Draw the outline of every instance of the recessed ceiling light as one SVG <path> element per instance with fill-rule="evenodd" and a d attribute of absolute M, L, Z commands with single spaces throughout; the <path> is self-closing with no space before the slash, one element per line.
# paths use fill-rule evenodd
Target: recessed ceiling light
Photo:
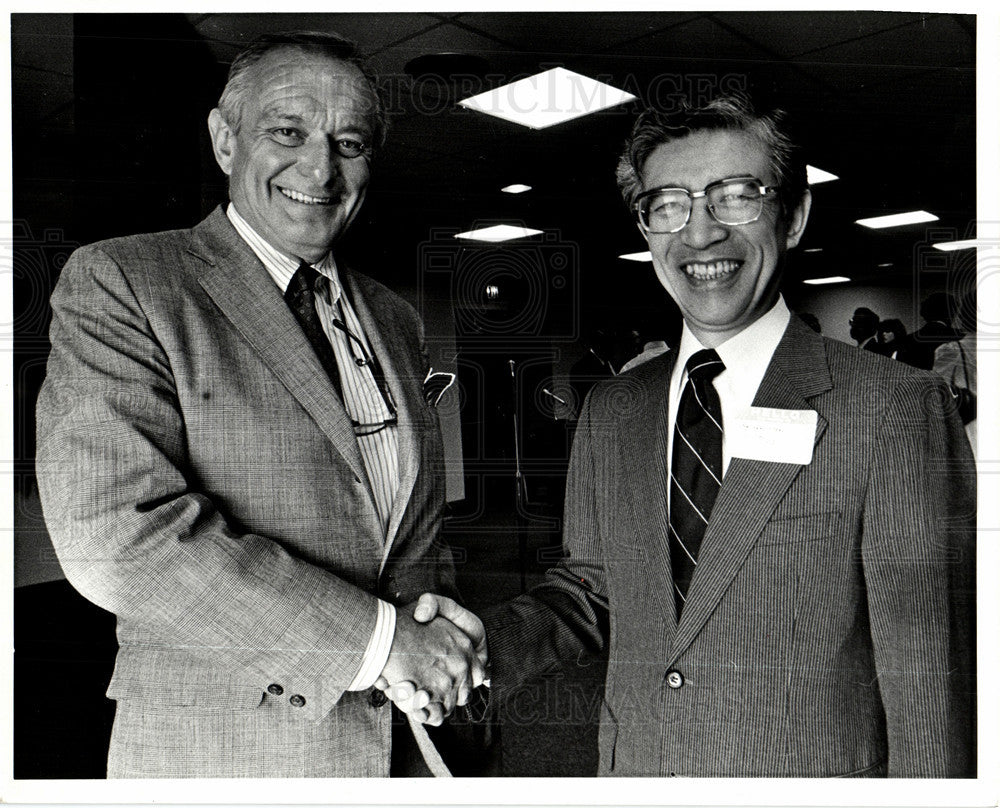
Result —
<path fill-rule="evenodd" d="M 873 229 L 880 229 L 929 222 L 938 220 L 937 216 L 926 211 L 920 210 L 902 213 L 856 220 L 856 224 Z"/>
<path fill-rule="evenodd" d="M 810 186 L 839 179 L 840 178 L 836 175 L 811 165 L 807 165 L 807 181 Z"/>
<path fill-rule="evenodd" d="M 822 252 L 824 248 L 819 247 L 821 248 L 812 248 L 804 249 L 803 253 L 815 253 Z"/>
<path fill-rule="evenodd" d="M 803 283 L 813 285 L 821 285 L 848 282 L 852 279 L 842 276 L 833 276 L 829 277 L 804 280 Z"/>
<path fill-rule="evenodd" d="M 968 239 L 966 240 L 959 240 L 948 242 L 940 242 L 932 245 L 935 249 L 943 251 L 951 251 L 981 247 L 987 247 L 1000 248 L 1000 242 L 974 239 Z"/>
<path fill-rule="evenodd" d="M 456 234 L 454 238 L 475 240 L 491 242 L 501 242 L 541 234 L 542 230 L 502 224 L 468 231 Z"/>
<path fill-rule="evenodd" d="M 623 254 L 617 257 L 625 260 L 639 262 L 652 262 L 652 257 L 649 251 L 644 252 L 640 252 L 627 254 Z"/>
<path fill-rule="evenodd" d="M 461 106 L 535 129 L 542 129 L 633 100 L 635 96 L 619 89 L 565 69 L 557 67 L 484 93 L 476 95 L 459 102 Z"/>
<path fill-rule="evenodd" d="M 520 194 L 532 190 L 532 186 L 521 184 L 513 184 L 502 188 L 502 192 L 513 194 Z"/>

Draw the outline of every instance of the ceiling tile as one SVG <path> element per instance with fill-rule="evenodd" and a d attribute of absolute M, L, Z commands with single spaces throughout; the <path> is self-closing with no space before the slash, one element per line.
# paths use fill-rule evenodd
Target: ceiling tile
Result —
<path fill-rule="evenodd" d="M 915 19 L 910 24 L 879 32 L 867 37 L 815 49 L 801 57 L 806 62 L 832 62 L 844 64 L 872 63 L 877 55 L 878 65 L 889 67 L 898 65 L 930 67 L 975 67 L 975 43 L 972 36 L 959 24 L 954 15 L 936 14 L 904 15 Z"/>
<path fill-rule="evenodd" d="M 663 64 L 674 62 L 678 64 L 693 60 L 698 62 L 714 58 L 724 58 L 729 61 L 756 61 L 770 58 L 769 54 L 760 47 L 737 36 L 707 16 L 698 16 L 678 25 L 655 33 L 628 44 L 628 52 L 632 57 L 646 57 L 659 60 Z"/>
<path fill-rule="evenodd" d="M 561 53 L 598 52 L 614 48 L 617 44 L 646 36 L 668 26 L 677 24 L 695 16 L 691 14 L 663 14 L 608 12 L 570 12 L 566 13 L 538 13 L 522 14 L 500 13 L 472 13 L 461 15 L 460 21 L 482 31 L 486 31 L 522 51 L 542 54 Z"/>
<path fill-rule="evenodd" d="M 263 33 L 296 30 L 309 30 L 335 32 L 355 42 L 368 54 L 439 23 L 439 18 L 433 15 L 413 13 L 403 14 L 357 13 L 343 14 L 305 13 L 271 13 L 267 14 L 229 14 L 187 15 L 202 36 L 222 42 L 248 43 Z"/>
<path fill-rule="evenodd" d="M 510 48 L 491 39 L 480 35 L 460 26 L 448 23 L 444 23 L 420 33 L 399 44 L 377 52 L 371 59 L 372 65 L 381 76 L 392 74 L 403 75 L 405 65 L 412 59 L 425 54 L 447 53 L 470 53 L 481 57 L 489 63 L 490 72 L 504 72 L 508 60 L 504 55 L 510 53 Z"/>
<path fill-rule="evenodd" d="M 73 21 L 70 15 L 11 14 L 11 61 L 13 66 L 28 66 L 70 76 L 73 71 Z"/>
<path fill-rule="evenodd" d="M 732 28 L 782 58 L 789 58 L 851 40 L 867 37 L 874 33 L 910 22 L 920 15 L 869 11 L 829 12 L 807 11 L 782 11 L 784 12 L 720 13 L 711 15 L 720 23 Z"/>

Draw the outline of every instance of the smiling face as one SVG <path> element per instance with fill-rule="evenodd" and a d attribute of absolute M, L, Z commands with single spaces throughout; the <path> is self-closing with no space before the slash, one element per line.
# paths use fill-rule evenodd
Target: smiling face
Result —
<path fill-rule="evenodd" d="M 765 198 L 762 215 L 753 223 L 735 226 L 718 224 L 709 214 L 704 198 L 694 200 L 688 224 L 676 234 L 646 234 L 658 279 L 678 305 L 689 328 L 705 347 L 715 347 L 746 328 L 769 310 L 778 298 L 781 260 L 786 249 L 799 243 L 808 215 L 809 193 L 791 217 L 783 217 L 775 194 Z M 702 130 L 658 146 L 644 163 L 641 173 L 643 190 L 669 186 L 699 191 L 719 179 L 753 176 L 769 186 L 776 182 L 763 146 L 754 137 L 738 130 Z"/>
<path fill-rule="evenodd" d="M 249 69 L 253 71 L 237 131 L 225 120 L 217 108 L 211 112 L 209 123 L 216 160 L 230 179 L 230 197 L 239 214 L 278 251 L 313 263 L 321 259 L 352 221 L 361 206 L 370 175 L 368 156 L 343 157 L 336 147 L 349 152 L 360 143 L 369 148 L 372 142 L 374 101 L 368 84 L 359 69 L 347 63 L 295 49 L 271 51 Z"/>

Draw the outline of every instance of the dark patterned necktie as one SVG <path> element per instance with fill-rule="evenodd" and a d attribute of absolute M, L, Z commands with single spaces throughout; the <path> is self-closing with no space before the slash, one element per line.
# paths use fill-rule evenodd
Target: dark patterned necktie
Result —
<path fill-rule="evenodd" d="M 678 618 L 686 599 L 688 587 L 696 567 L 699 549 L 722 480 L 722 418 L 720 400 L 711 381 L 726 368 L 714 350 L 701 350 L 692 355 L 687 364 L 688 379 L 680 399 L 673 437 L 670 477 L 670 517 L 669 521 L 671 560 Z"/>
<path fill-rule="evenodd" d="M 303 260 L 294 274 L 284 294 L 286 302 L 298 321 L 337 392 L 342 398 L 339 366 L 335 354 L 323 328 L 315 308 L 315 296 L 316 284 L 321 277 L 319 272 Z"/>

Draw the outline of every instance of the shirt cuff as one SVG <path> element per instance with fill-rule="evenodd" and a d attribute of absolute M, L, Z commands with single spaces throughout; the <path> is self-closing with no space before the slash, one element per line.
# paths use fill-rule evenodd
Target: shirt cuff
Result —
<path fill-rule="evenodd" d="M 396 617 L 396 612 L 394 606 L 382 600 L 377 600 L 378 608 L 375 628 L 366 648 L 361 667 L 347 689 L 351 691 L 360 691 L 371 687 L 381 674 L 387 662 L 394 636 Z"/>

